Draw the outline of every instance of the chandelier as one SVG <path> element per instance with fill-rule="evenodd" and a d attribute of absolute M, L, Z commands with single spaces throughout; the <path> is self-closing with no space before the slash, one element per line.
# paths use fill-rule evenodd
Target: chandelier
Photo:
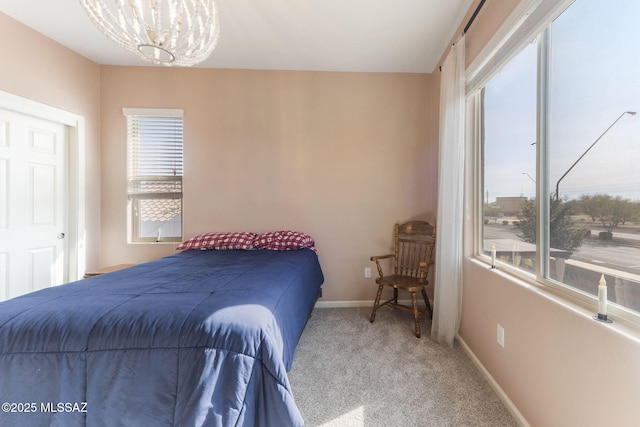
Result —
<path fill-rule="evenodd" d="M 157 65 L 169 65 L 190 66 L 198 63 L 209 57 L 216 45 L 219 33 L 218 15 L 214 0 L 79 0 L 97 27 L 112 40 L 131 52 L 138 53 L 145 60 L 153 62 Z"/>

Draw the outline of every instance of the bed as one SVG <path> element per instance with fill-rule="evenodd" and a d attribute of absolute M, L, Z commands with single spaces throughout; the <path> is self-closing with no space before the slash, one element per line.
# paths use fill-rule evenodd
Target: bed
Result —
<path fill-rule="evenodd" d="M 286 372 L 291 369 L 295 347 L 318 296 L 323 277 L 316 252 L 308 247 L 293 250 L 189 250 L 123 270 L 32 293 L 0 303 L 0 425 L 119 426 L 296 426 L 304 424 L 296 406 Z"/>

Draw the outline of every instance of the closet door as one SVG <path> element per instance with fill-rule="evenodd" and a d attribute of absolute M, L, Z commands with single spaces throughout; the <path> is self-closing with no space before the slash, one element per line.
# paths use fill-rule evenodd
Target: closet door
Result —
<path fill-rule="evenodd" d="M 67 142 L 66 127 L 60 124 L 6 110 L 0 108 L 0 299 L 7 299 L 47 287 L 64 283 L 66 276 L 66 253 L 67 161 Z"/>

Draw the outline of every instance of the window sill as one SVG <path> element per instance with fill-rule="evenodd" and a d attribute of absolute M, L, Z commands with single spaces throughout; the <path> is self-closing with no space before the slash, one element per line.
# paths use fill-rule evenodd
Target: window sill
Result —
<path fill-rule="evenodd" d="M 561 290 L 537 281 L 533 275 L 520 271 L 505 264 L 499 264 L 492 270 L 487 257 L 471 256 L 465 259 L 477 268 L 485 268 L 502 279 L 521 287 L 557 305 L 562 309 L 570 311 L 579 316 L 596 324 L 600 324 L 618 334 L 637 343 L 640 343 L 640 323 L 626 317 L 640 317 L 617 306 L 610 307 L 608 316 L 614 323 L 602 323 L 592 319 L 597 312 L 597 303 L 591 303 L 591 298 L 584 297 L 584 300 Z"/>

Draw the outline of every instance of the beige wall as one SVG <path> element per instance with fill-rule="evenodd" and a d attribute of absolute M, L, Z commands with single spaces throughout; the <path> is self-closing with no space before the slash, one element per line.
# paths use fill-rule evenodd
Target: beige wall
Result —
<path fill-rule="evenodd" d="M 99 261 L 99 225 L 100 221 L 99 200 L 100 188 L 99 173 L 100 167 L 99 150 L 100 102 L 100 67 L 94 63 L 23 25 L 0 12 L 0 50 L 2 57 L 0 64 L 0 90 L 17 95 L 85 117 L 86 183 L 86 235 L 87 267 L 96 268 Z"/>
<path fill-rule="evenodd" d="M 615 426 L 636 426 L 640 417 L 640 407 L 637 403 L 640 395 L 640 338 L 638 333 L 628 331 L 618 322 L 611 325 L 604 325 L 591 319 L 593 309 L 568 304 L 544 290 L 515 280 L 499 271 L 487 269 L 487 265 L 467 258 L 464 269 L 463 313 L 460 335 L 528 422 L 534 427 Z M 513 7 L 513 1 L 493 0 L 486 3 L 482 16 L 476 22 L 475 33 L 468 33 L 467 48 L 477 53 Z M 499 322 L 505 329 L 505 348 L 500 347 L 496 341 L 496 329 Z M 466 235 L 466 247 L 470 248 L 471 235 Z M 480 42 L 474 39 L 474 34 L 479 34 Z"/>
<path fill-rule="evenodd" d="M 185 137 L 184 218 L 184 236 L 209 231 L 261 231 L 293 229 L 307 232 L 315 238 L 325 276 L 324 301 L 373 300 L 375 291 L 372 279 L 364 279 L 364 267 L 373 267 L 369 256 L 389 252 L 394 222 L 417 217 L 435 221 L 435 182 L 437 163 L 436 84 L 432 75 L 191 69 L 136 67 L 102 67 L 102 265 L 144 261 L 174 252 L 175 245 L 160 244 L 130 245 L 126 243 L 126 132 L 122 107 L 184 108 Z"/>

